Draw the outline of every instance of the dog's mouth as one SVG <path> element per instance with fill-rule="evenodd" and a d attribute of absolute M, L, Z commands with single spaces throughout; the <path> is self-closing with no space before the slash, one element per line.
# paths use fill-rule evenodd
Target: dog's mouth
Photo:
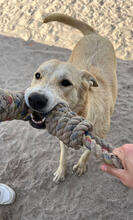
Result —
<path fill-rule="evenodd" d="M 46 128 L 45 121 L 45 120 L 47 113 L 40 113 L 35 111 L 34 110 L 32 114 L 31 112 L 30 119 L 29 121 L 31 126 L 38 129 L 42 129 Z"/>
<path fill-rule="evenodd" d="M 33 110 L 33 111 L 30 116 L 29 121 L 30 125 L 35 128 L 38 129 L 45 129 L 46 127 L 45 121 L 47 116 L 48 116 L 52 109 L 53 110 L 56 106 L 57 104 L 53 106 L 49 111 L 45 112 L 40 112 Z M 63 102 L 59 102 L 58 105 L 60 104 L 61 105 L 65 105 L 67 104 Z"/>

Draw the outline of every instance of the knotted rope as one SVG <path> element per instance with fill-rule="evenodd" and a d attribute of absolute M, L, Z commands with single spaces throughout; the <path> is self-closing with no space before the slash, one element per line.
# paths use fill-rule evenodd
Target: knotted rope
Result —
<path fill-rule="evenodd" d="M 31 111 L 28 108 L 25 103 L 24 98 L 24 92 L 13 92 L 6 90 L 0 89 L 0 122 L 10 120 L 15 120 L 13 119 L 20 120 L 29 120 Z"/>
<path fill-rule="evenodd" d="M 118 157 L 113 154 L 112 151 L 113 149 L 111 145 L 107 143 L 102 139 L 92 134 L 92 124 L 87 121 L 83 118 L 79 116 L 75 113 L 71 111 L 69 107 L 64 104 L 58 104 L 47 114 L 45 122 L 48 132 L 54 136 L 56 136 L 67 146 L 75 149 L 79 149 L 83 145 L 99 159 L 103 161 L 108 164 L 113 165 L 117 168 L 123 168 L 122 164 Z M 0 89 L 0 121 L 13 120 L 13 119 L 22 120 L 30 120 L 30 114 L 31 112 L 26 105 L 24 101 L 24 92 L 13 92 L 7 91 Z"/>
<path fill-rule="evenodd" d="M 96 136 L 91 133 L 93 129 L 92 128 L 92 124 L 83 118 L 79 116 L 74 112 L 71 111 L 69 107 L 63 104 L 59 104 L 53 108 L 51 112 L 46 116 L 46 120 L 45 121 L 46 127 L 49 133 L 59 138 L 63 143 L 69 147 L 76 149 L 82 148 L 80 147 L 83 146 L 83 145 L 99 159 L 110 165 L 112 165 L 116 167 L 117 168 L 123 168 L 122 164 L 119 158 L 112 153 L 113 147 L 102 139 L 97 136 Z"/>

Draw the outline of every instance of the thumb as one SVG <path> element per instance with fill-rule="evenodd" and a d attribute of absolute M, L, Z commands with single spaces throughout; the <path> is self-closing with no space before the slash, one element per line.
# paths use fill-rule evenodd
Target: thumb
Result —
<path fill-rule="evenodd" d="M 122 180 L 126 178 L 127 172 L 127 171 L 123 169 L 119 169 L 115 168 L 112 166 L 106 164 L 102 164 L 104 165 L 100 165 L 102 166 L 100 167 L 102 171 L 106 172 L 112 175 L 117 177 Z"/>

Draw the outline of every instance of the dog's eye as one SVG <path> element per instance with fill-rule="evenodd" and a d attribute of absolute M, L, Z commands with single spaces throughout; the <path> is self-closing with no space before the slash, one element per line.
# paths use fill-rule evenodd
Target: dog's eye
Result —
<path fill-rule="evenodd" d="M 60 82 L 62 86 L 67 87 L 72 85 L 72 84 L 69 80 L 65 79 Z"/>
<path fill-rule="evenodd" d="M 37 79 L 40 79 L 41 77 L 41 75 L 38 71 L 35 75 L 36 80 Z"/>

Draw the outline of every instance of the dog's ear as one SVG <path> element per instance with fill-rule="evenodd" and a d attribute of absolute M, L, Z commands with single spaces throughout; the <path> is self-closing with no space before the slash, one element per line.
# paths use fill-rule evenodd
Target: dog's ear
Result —
<path fill-rule="evenodd" d="M 84 70 L 81 72 L 81 76 L 84 81 L 84 79 L 88 82 L 89 86 L 90 87 L 98 87 L 98 84 L 96 78 L 89 73 L 88 71 Z"/>

